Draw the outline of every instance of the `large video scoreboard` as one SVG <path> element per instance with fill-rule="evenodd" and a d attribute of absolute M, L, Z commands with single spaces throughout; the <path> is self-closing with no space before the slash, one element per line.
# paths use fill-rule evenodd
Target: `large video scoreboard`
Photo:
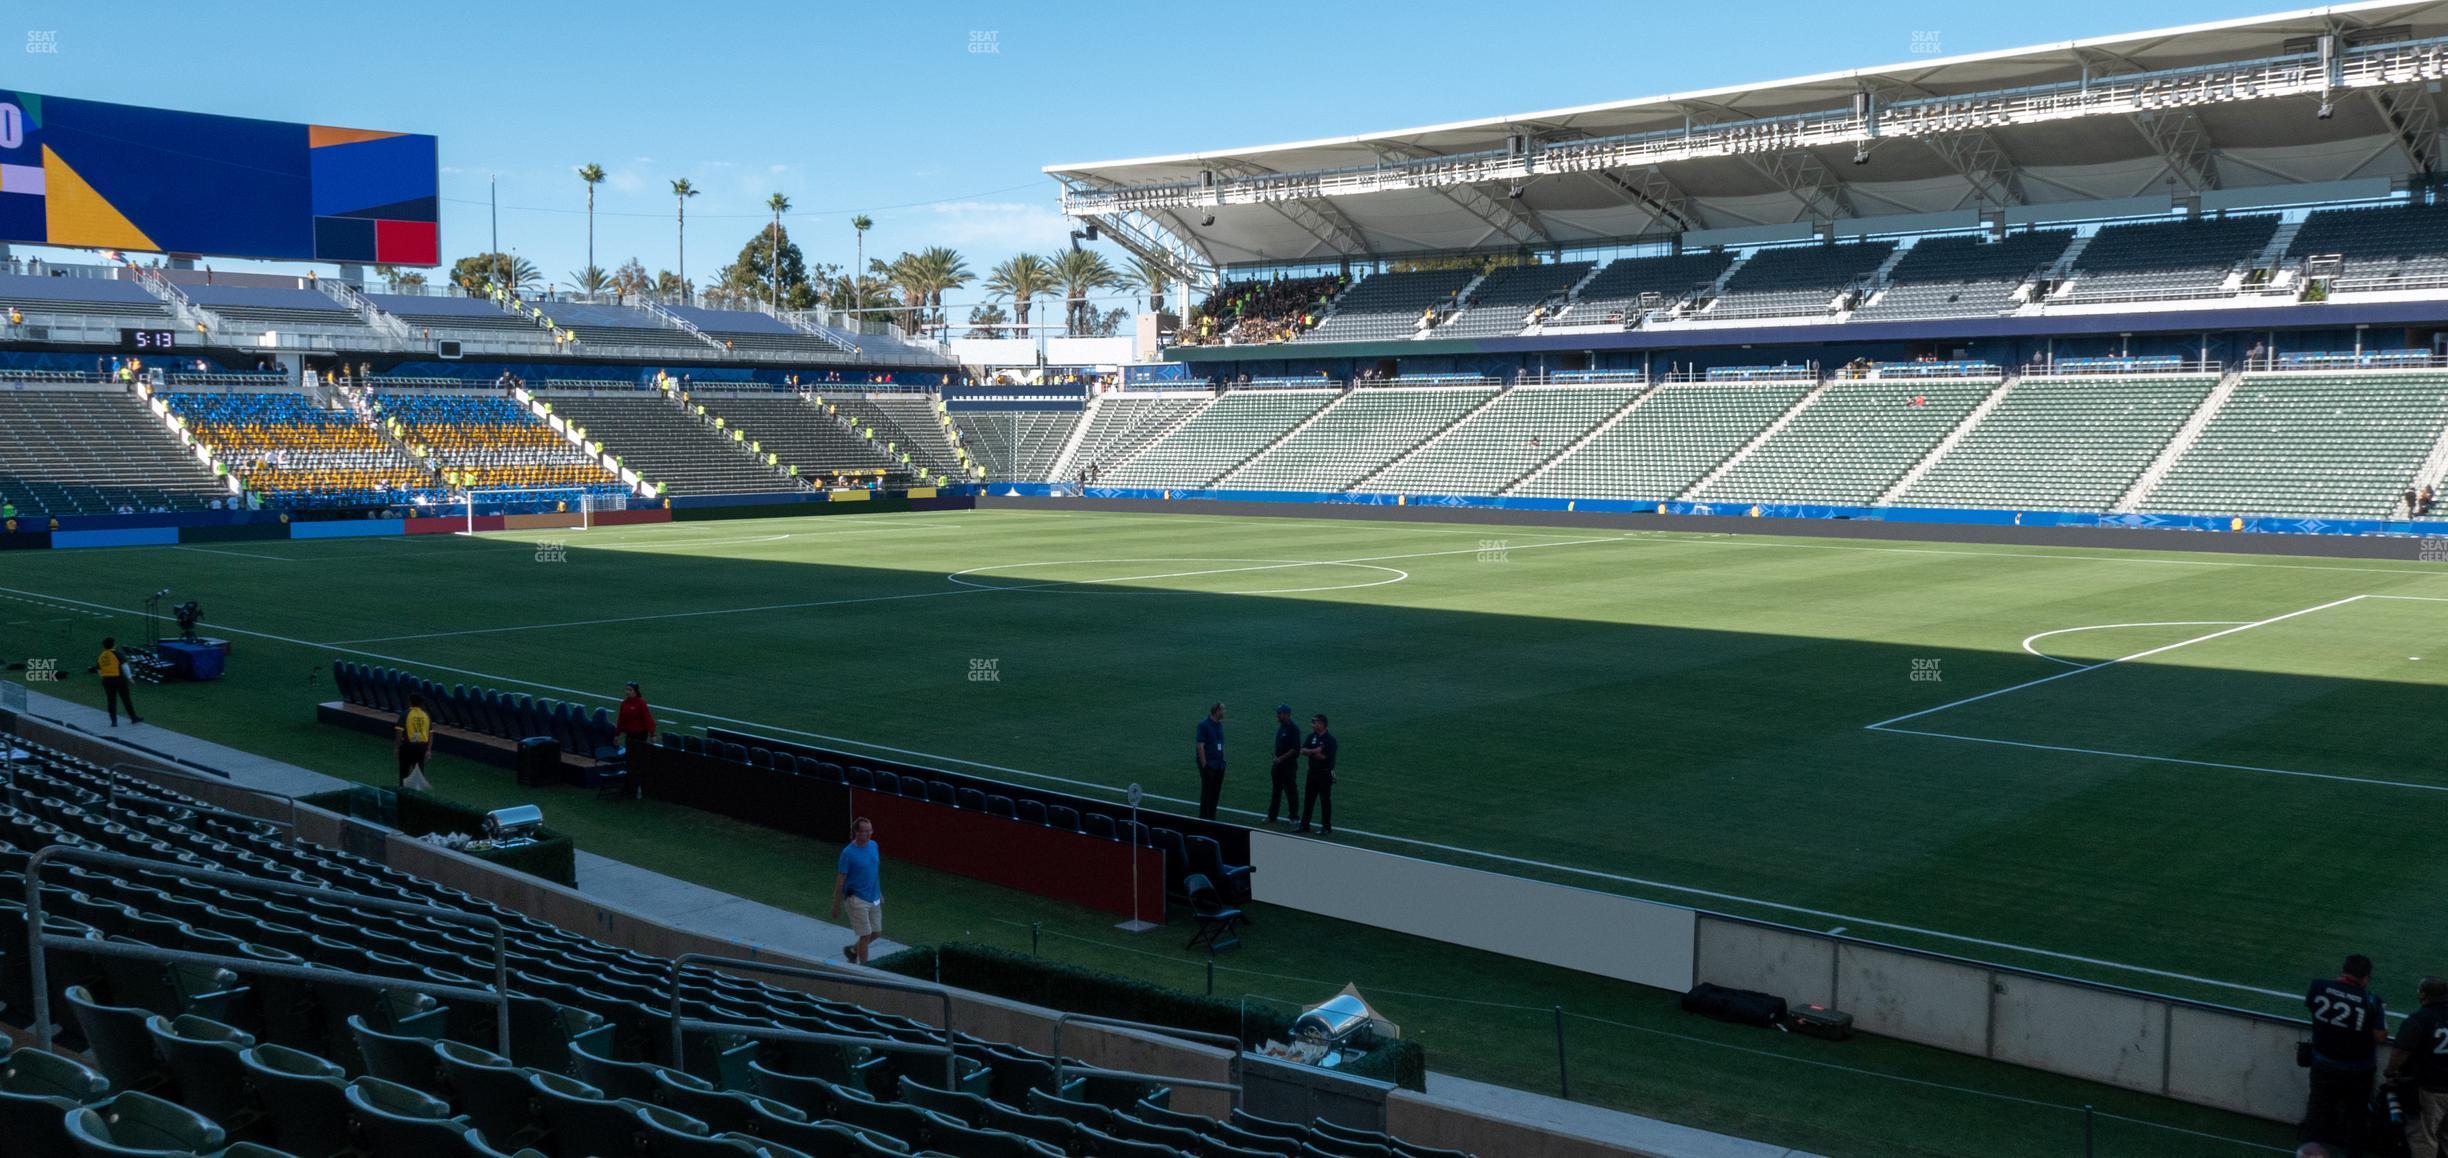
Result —
<path fill-rule="evenodd" d="M 244 258 L 429 266 L 439 264 L 437 142 L 432 136 L 218 116 L 0 90 L 0 242 Z"/>

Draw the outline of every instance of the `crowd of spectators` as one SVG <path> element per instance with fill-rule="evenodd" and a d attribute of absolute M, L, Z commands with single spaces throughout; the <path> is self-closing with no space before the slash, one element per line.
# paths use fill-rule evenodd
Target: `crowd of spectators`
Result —
<path fill-rule="evenodd" d="M 1345 275 L 1332 275 L 1223 283 L 1201 303 L 1195 315 L 1193 338 L 1196 344 L 1254 344 L 1290 340 L 1317 323 L 1329 302 L 1349 283 Z"/>

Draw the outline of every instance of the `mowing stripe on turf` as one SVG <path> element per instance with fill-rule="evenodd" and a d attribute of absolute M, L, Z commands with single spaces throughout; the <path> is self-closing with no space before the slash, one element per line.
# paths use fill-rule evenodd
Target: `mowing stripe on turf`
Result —
<path fill-rule="evenodd" d="M 1443 556 L 1480 554 L 1483 548 L 1473 548 L 1332 560 L 1311 560 L 1255 567 L 1129 576 L 1108 579 L 1043 582 L 992 586 L 986 585 L 958 586 L 953 589 L 765 605 L 742 608 L 713 609 L 537 624 L 527 624 L 329 641 L 321 646 L 390 642 L 729 615 L 881 602 L 929 599 L 953 596 L 1186 577 L 1292 566 L 1327 566 Z M 1608 537 L 1523 544 L 1518 550 L 1634 541 L 1622 537 Z"/>
<path fill-rule="evenodd" d="M 2296 993 L 1881 920 L 1604 871 L 1347 827 L 1346 832 L 1370 839 L 1502 863 L 1810 917 L 1850 925 L 1865 925 L 1907 934 L 2140 975 L 2275 998 L 2294 1000 Z M 1122 790 L 1107 785 L 950 756 L 895 747 L 665 705 L 665 715 L 729 724 L 850 747 L 1003 773 L 1119 796 Z M 384 662 L 500 683 L 509 683 L 607 703 L 618 698 L 597 692 L 285 636 L 222 624 L 216 630 L 309 648 L 325 648 Z M 131 615 L 140 613 L 102 604 L 0 587 L 0 591 Z M 1151 794 L 1148 798 L 1174 804 L 1190 804 L 1183 798 Z M 1225 808 L 1239 815 L 1258 816 L 1254 810 Z"/>

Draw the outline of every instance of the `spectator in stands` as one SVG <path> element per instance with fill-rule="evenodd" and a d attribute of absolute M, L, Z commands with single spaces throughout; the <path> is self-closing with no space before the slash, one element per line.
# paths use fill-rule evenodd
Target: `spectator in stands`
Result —
<path fill-rule="evenodd" d="M 432 724 L 420 693 L 410 693 L 408 707 L 395 727 L 395 747 L 399 787 L 403 789 L 426 787 L 422 770 L 430 751 Z"/>
<path fill-rule="evenodd" d="M 122 658 L 116 650 L 116 637 L 105 637 L 96 664 L 88 670 L 100 675 L 111 726 L 116 727 L 118 723 L 118 709 L 124 705 L 131 725 L 143 723 L 133 707 L 129 681 Z"/>
<path fill-rule="evenodd" d="M 1200 781 L 1199 816 L 1203 819 L 1215 819 L 1225 774 L 1223 723 L 1226 715 L 1225 704 L 1218 702 L 1211 705 L 1208 713 L 1197 725 L 1194 735 L 1194 758 Z"/>
<path fill-rule="evenodd" d="M 2342 1146 L 2349 1155 L 2361 1154 L 2375 1074 L 2377 1046 L 2387 1037 L 2385 1011 L 2381 999 L 2368 989 L 2374 966 L 2368 957 L 2359 953 L 2347 956 L 2337 977 L 2312 981 L 2304 1000 L 2313 1024 L 2309 1073 L 2310 1093 L 2300 1135 L 2306 1140 Z"/>
<path fill-rule="evenodd" d="M 1321 824 L 1321 835 L 1332 835 L 1332 790 L 1337 778 L 1336 768 L 1339 744 L 1328 728 L 1328 717 L 1321 712 L 1312 716 L 1311 733 L 1301 752 L 1309 760 L 1299 832 L 1309 832 L 1313 810 Z"/>
<path fill-rule="evenodd" d="M 1293 720 L 1290 705 L 1279 704 L 1276 710 L 1277 727 L 1270 771 L 1271 784 L 1266 823 L 1278 823 L 1278 803 L 1286 820 L 1293 815 L 1299 802 L 1295 773 L 1301 746 L 1301 733 Z"/>
<path fill-rule="evenodd" d="M 837 878 L 833 896 L 832 917 L 838 921 L 847 906 L 851 931 L 856 940 L 844 950 L 844 959 L 853 964 L 866 964 L 874 940 L 881 933 L 883 900 L 880 888 L 880 846 L 873 840 L 874 828 L 871 819 L 860 817 L 854 820 L 851 841 L 842 851 L 837 866 Z"/>
<path fill-rule="evenodd" d="M 2406 1127 L 2412 1158 L 2441 1158 L 2441 1126 L 2448 1117 L 2448 980 L 2426 976 L 2417 987 L 2420 1007 L 2401 1024 L 2385 1071 L 2387 1080 L 2412 1087 L 2412 1105 L 2408 1107 Z"/>
<path fill-rule="evenodd" d="M 651 743 L 656 727 L 656 722 L 649 706 L 644 699 L 638 682 L 630 681 L 625 686 L 625 694 L 618 707 L 615 725 L 621 748 L 626 753 L 633 753 Z"/>

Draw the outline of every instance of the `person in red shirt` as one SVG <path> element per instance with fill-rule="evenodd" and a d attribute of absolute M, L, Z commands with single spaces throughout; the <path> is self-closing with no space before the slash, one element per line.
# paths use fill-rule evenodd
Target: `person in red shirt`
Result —
<path fill-rule="evenodd" d="M 634 752 L 650 743 L 657 723 L 636 681 L 626 683 L 626 694 L 618 706 L 615 727 L 624 752 Z"/>

